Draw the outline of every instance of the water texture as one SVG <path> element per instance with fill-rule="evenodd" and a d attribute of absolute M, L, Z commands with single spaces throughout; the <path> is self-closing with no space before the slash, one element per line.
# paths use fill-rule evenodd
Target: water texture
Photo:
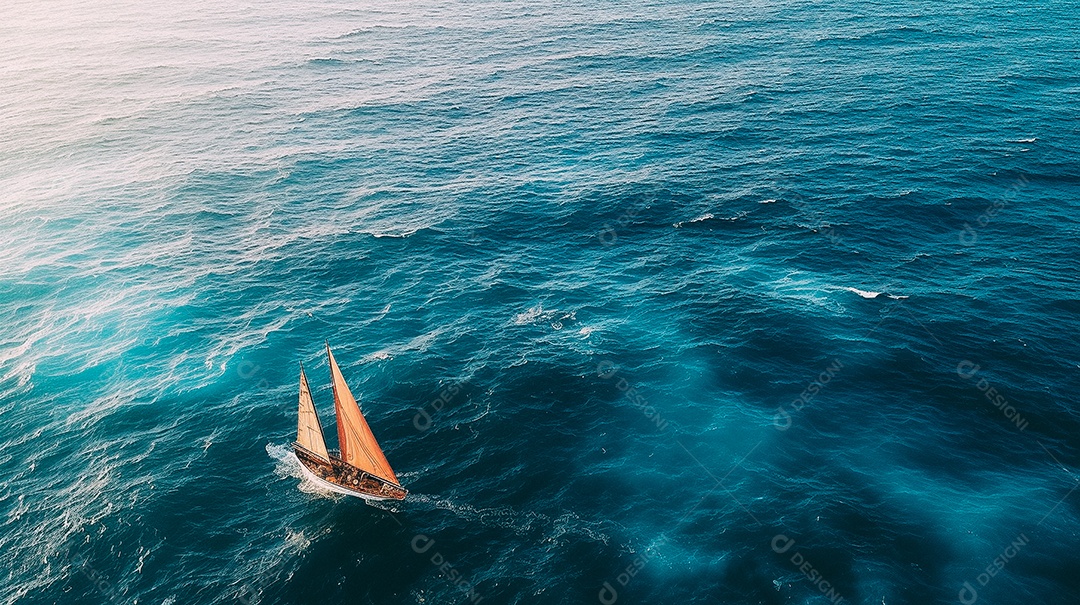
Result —
<path fill-rule="evenodd" d="M 0 604 L 628 603 L 777 604 L 1075 603 L 1080 586 L 1079 258 L 1080 254 L 1080 11 L 1073 2 L 698 2 L 292 1 L 147 3 L 14 0 L 0 19 L 0 547 Z M 381 505 L 322 493 L 303 479 L 288 447 L 294 435 L 299 362 L 305 363 L 325 423 L 333 416 L 323 342 L 327 339 L 410 498 Z"/>

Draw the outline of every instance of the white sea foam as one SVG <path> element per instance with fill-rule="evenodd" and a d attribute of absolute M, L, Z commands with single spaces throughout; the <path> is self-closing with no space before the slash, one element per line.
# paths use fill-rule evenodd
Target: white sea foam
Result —
<path fill-rule="evenodd" d="M 545 323 L 549 325 L 553 330 L 558 331 L 563 329 L 567 323 L 576 321 L 576 311 L 565 312 L 558 310 L 545 310 L 541 303 L 523 312 L 517 314 L 513 316 L 512 321 L 513 325 L 528 325 Z"/>
<path fill-rule="evenodd" d="M 809 304 L 826 310 L 831 313 L 846 313 L 845 307 L 837 301 L 823 292 L 824 287 L 817 278 L 802 272 L 793 272 L 781 278 L 765 284 L 770 295 L 779 298 L 797 301 L 801 304 Z"/>
<path fill-rule="evenodd" d="M 523 354 L 520 359 L 509 364 L 508 368 L 514 368 L 526 365 L 528 361 L 527 357 Z"/>
<path fill-rule="evenodd" d="M 881 292 L 867 291 L 862 290 L 852 287 L 847 287 L 846 290 L 855 293 L 864 298 L 871 299 L 876 298 L 882 294 Z"/>
<path fill-rule="evenodd" d="M 298 489 L 306 494 L 327 498 L 333 500 L 338 500 L 347 496 L 337 493 L 320 486 L 309 479 L 301 468 L 300 463 L 290 445 L 268 443 L 265 448 L 269 456 L 276 461 L 274 474 L 281 479 L 294 479 L 299 480 Z"/>
<path fill-rule="evenodd" d="M 542 304 L 539 304 L 529 309 L 514 316 L 512 321 L 516 325 L 524 325 L 533 323 L 538 319 L 544 316 L 544 312 Z"/>
<path fill-rule="evenodd" d="M 877 298 L 883 296 L 890 299 L 899 300 L 909 298 L 905 295 L 896 295 L 880 292 L 862 290 L 852 287 L 844 287 L 845 290 L 855 293 L 864 298 L 869 299 Z"/>
<path fill-rule="evenodd" d="M 299 466 L 299 462 L 289 445 L 281 444 L 267 443 L 265 449 L 270 457 L 276 461 L 274 472 L 278 476 L 282 478 L 292 477 L 293 478 L 302 478 L 303 474 Z"/>
<path fill-rule="evenodd" d="M 384 349 L 366 355 L 361 359 L 361 363 L 369 363 L 373 361 L 378 361 L 390 359 L 392 358 L 392 354 L 388 350 Z"/>
<path fill-rule="evenodd" d="M 428 349 L 438 338 L 452 329 L 454 325 L 442 325 L 428 332 L 417 335 L 412 338 L 407 342 L 403 344 L 392 345 L 366 355 L 361 359 L 361 363 L 370 363 L 370 362 L 387 360 L 411 351 L 422 353 Z"/>
<path fill-rule="evenodd" d="M 290 528 L 286 528 L 285 545 L 287 549 L 295 553 L 300 553 L 306 550 L 312 542 L 311 538 L 307 536 L 303 530 L 294 530 Z"/>
<path fill-rule="evenodd" d="M 692 224 L 702 222 L 713 219 L 716 217 L 711 213 L 706 213 L 694 218 L 687 221 L 681 221 L 673 224 L 673 227 L 679 228 L 686 224 Z M 735 220 L 733 219 L 727 219 L 730 220 Z"/>
<path fill-rule="evenodd" d="M 30 382 L 36 369 L 36 360 L 30 353 L 33 341 L 27 338 L 21 345 L 0 350 L 0 368 L 7 366 L 10 370 L 0 376 L 0 384 L 7 382 L 14 379 L 15 385 L 10 394 L 14 395 Z M 6 399 L 8 393 L 0 390 L 0 400 Z"/>

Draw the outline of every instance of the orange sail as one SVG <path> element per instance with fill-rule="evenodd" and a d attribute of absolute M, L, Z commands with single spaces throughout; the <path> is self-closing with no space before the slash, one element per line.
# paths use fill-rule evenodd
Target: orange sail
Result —
<path fill-rule="evenodd" d="M 382 479 L 398 484 L 398 480 L 362 414 L 356 401 L 345 381 L 328 346 L 327 350 L 330 366 L 337 421 L 337 428 L 342 461 Z"/>
<path fill-rule="evenodd" d="M 304 448 L 327 463 L 330 463 L 329 455 L 325 444 L 321 425 L 311 396 L 307 378 L 301 365 L 298 421 L 297 444 Z"/>

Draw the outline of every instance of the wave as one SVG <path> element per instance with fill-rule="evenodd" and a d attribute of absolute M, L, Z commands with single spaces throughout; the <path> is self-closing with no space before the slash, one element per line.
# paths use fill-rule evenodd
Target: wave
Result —
<path fill-rule="evenodd" d="M 329 57 L 316 57 L 307 59 L 307 63 L 311 64 L 320 65 L 344 65 L 350 62 L 341 59 Z"/>
<path fill-rule="evenodd" d="M 746 216 L 749 212 L 743 211 L 731 217 L 721 217 L 717 218 L 713 213 L 706 213 L 687 221 L 682 221 L 674 223 L 672 226 L 676 228 L 680 228 L 686 225 L 701 223 L 712 220 L 719 220 L 733 222 L 737 221 Z"/>
<path fill-rule="evenodd" d="M 866 299 L 875 299 L 883 296 L 890 299 L 899 300 L 906 299 L 909 297 L 905 295 L 895 295 L 882 292 L 870 291 L 861 290 L 853 287 L 845 287 L 844 290 L 852 292 Z"/>
<path fill-rule="evenodd" d="M 558 310 L 545 310 L 542 304 L 538 304 L 528 309 L 513 316 L 511 320 L 514 325 L 529 325 L 541 323 L 549 323 L 553 330 L 562 330 L 566 322 L 571 322 L 576 320 L 576 311 L 566 312 Z"/>
<path fill-rule="evenodd" d="M 361 233 L 365 233 L 376 238 L 393 238 L 402 239 L 410 237 L 426 227 L 414 227 L 412 228 L 408 228 L 394 232 L 392 231 L 368 230 L 360 230 Z"/>

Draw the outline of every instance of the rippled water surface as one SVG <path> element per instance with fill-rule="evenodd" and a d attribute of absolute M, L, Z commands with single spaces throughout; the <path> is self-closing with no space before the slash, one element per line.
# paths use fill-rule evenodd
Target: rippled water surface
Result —
<path fill-rule="evenodd" d="M 869 604 L 1074 603 L 1080 586 L 1080 368 L 1077 261 L 1080 256 L 1080 15 L 1074 3 L 688 2 L 298 2 L 16 2 L 0 18 L 0 548 L 0 603 L 536 603 Z M 325 423 L 333 416 L 323 342 L 327 339 L 410 497 L 392 506 L 327 495 L 305 482 L 292 456 L 299 362 L 305 363 Z"/>

